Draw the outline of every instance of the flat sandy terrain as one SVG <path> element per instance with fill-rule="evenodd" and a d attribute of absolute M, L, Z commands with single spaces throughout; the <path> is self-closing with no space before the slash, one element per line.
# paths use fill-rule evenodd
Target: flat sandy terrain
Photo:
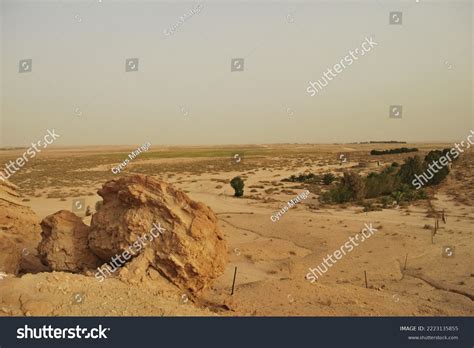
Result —
<path fill-rule="evenodd" d="M 396 161 L 400 163 L 412 154 L 370 156 L 370 150 L 400 147 L 396 144 L 289 145 L 203 147 L 181 148 L 175 147 L 157 148 L 153 146 L 130 163 L 122 173 L 115 175 L 110 170 L 121 163 L 136 146 L 48 149 L 11 177 L 11 181 L 20 187 L 26 205 L 30 206 L 41 219 L 62 209 L 71 210 L 75 199 L 83 198 L 93 211 L 96 202 L 102 199 L 95 192 L 108 180 L 132 173 L 142 173 L 161 179 L 186 192 L 191 199 L 207 204 L 217 216 L 228 245 L 230 259 L 224 272 L 200 298 L 188 298 L 177 288 L 163 279 L 151 279 L 146 283 L 126 284 L 116 278 L 100 283 L 92 276 L 58 272 L 23 275 L 18 278 L 8 277 L 0 281 L 0 315 L 95 315 L 170 316 L 183 315 L 266 316 L 474 316 L 474 246 L 473 231 L 474 153 L 469 149 L 462 154 L 446 180 L 440 186 L 426 190 L 432 198 L 377 211 L 364 212 L 363 207 L 354 204 L 322 205 L 317 196 L 324 186 L 280 181 L 291 176 L 310 172 L 319 175 L 331 172 L 338 176 L 345 170 L 353 170 L 366 175 Z M 305 278 L 310 269 L 315 267 L 371 222 L 378 232 L 343 257 L 313 284 Z M 270 218 L 288 202 L 308 188 L 311 195 L 274 222 Z M 235 198 L 229 181 L 239 174 L 245 181 L 244 198 Z M 402 144 L 407 147 L 419 147 L 421 156 L 433 149 L 451 148 L 453 144 Z M 430 226 L 434 225 L 436 212 L 446 212 L 447 223 L 442 223 L 432 243 Z M 2 150 L 0 154 L 0 163 L 17 158 L 24 150 Z M 237 270 L 235 293 L 230 295 L 235 266 Z M 78 292 L 85 299 L 79 303 L 73 301 Z M 454 251 L 448 256 L 443 250 L 447 247 Z M 238 152 L 240 160 L 233 159 Z M 368 276 L 366 288 L 364 273 Z"/>

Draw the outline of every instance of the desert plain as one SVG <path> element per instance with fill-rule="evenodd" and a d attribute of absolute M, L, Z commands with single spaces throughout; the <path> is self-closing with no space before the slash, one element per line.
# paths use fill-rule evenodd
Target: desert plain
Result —
<path fill-rule="evenodd" d="M 111 171 L 138 146 L 95 146 L 76 148 L 52 147 L 40 154 L 9 179 L 19 194 L 15 204 L 30 208 L 40 220 L 61 210 L 73 210 L 76 200 L 84 201 L 83 211 L 75 212 L 89 226 L 92 216 L 85 214 L 86 206 L 93 215 L 97 202 L 103 199 L 96 193 L 107 181 L 135 174 L 143 174 L 163 181 L 184 192 L 191 200 L 204 203 L 214 212 L 227 245 L 227 261 L 224 271 L 199 294 L 188 293 L 156 272 L 146 272 L 138 280 L 128 281 L 113 276 L 100 283 L 91 273 L 48 271 L 37 266 L 36 256 L 40 233 L 24 223 L 21 228 L 24 238 L 17 238 L 15 250 L 7 244 L 0 244 L 2 254 L 20 252 L 21 264 L 16 274 L 0 270 L 0 316 L 470 316 L 474 315 L 474 248 L 473 231 L 474 156 L 472 148 L 463 152 L 447 177 L 440 185 L 427 188 L 428 198 L 404 204 L 392 204 L 381 210 L 368 210 L 356 203 L 324 204 L 319 200 L 320 193 L 328 188 L 323 184 L 281 181 L 293 175 L 312 173 L 319 177 L 329 172 L 340 178 L 344 171 L 354 171 L 362 175 L 380 171 L 394 162 L 402 163 L 412 153 L 370 156 L 371 149 L 392 149 L 395 144 L 279 144 L 269 145 L 176 147 L 153 146 L 135 158 L 117 175 Z M 308 271 L 370 223 L 377 228 L 377 232 L 339 260 L 313 284 L 306 277 Z M 308 189 L 311 194 L 275 221 L 270 218 L 290 200 Z M 453 144 L 417 144 L 402 145 L 419 149 L 420 156 L 434 149 L 452 148 Z M 244 197 L 235 197 L 229 180 L 238 175 L 245 181 Z M 0 153 L 0 164 L 16 159 L 25 149 L 2 149 Z M 443 210 L 446 217 L 432 239 L 432 229 Z M 0 234 L 8 235 L 11 227 L 6 219 L 0 221 Z M 235 286 L 231 296 L 234 274 Z"/>

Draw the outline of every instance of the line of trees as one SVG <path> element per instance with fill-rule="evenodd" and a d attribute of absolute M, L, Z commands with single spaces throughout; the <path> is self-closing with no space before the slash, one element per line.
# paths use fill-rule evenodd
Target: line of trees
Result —
<path fill-rule="evenodd" d="M 416 152 L 419 150 L 416 148 L 411 148 L 401 147 L 403 148 L 398 148 L 386 150 L 375 150 L 375 149 L 370 152 L 371 155 L 378 155 L 395 154 L 408 153 L 412 152 Z"/>
<path fill-rule="evenodd" d="M 424 189 L 416 190 L 412 183 L 416 175 L 422 175 L 434 161 L 439 161 L 439 158 L 451 150 L 449 149 L 430 151 L 423 159 L 417 156 L 407 158 L 400 167 L 396 162 L 379 173 L 372 172 L 366 177 L 362 177 L 358 174 L 354 172 L 345 172 L 343 176 L 336 186 L 325 192 L 321 196 L 321 200 L 326 203 L 343 203 L 352 201 L 361 202 L 365 199 L 370 199 L 382 197 L 385 202 L 389 199 L 397 201 L 409 201 L 428 198 Z M 448 166 L 443 166 L 426 184 L 426 186 L 438 185 L 446 178 L 450 171 Z"/>

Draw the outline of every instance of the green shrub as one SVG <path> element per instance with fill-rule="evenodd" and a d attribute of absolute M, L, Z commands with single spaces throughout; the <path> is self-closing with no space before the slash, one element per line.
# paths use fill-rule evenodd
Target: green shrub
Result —
<path fill-rule="evenodd" d="M 374 198 L 378 197 L 382 195 L 387 195 L 392 193 L 395 189 L 398 184 L 398 179 L 395 174 L 393 170 L 388 170 L 386 169 L 379 174 L 374 173 L 372 176 L 372 173 L 366 178 L 365 183 L 366 193 L 365 198 Z"/>
<path fill-rule="evenodd" d="M 350 201 L 352 196 L 351 192 L 345 187 L 341 186 L 343 185 L 337 185 L 339 186 L 335 187 L 328 191 L 323 193 L 321 196 L 321 201 L 325 203 L 345 203 Z"/>
<path fill-rule="evenodd" d="M 234 196 L 239 197 L 243 196 L 244 192 L 244 182 L 240 176 L 237 176 L 232 179 L 230 183 L 235 192 Z"/>
<path fill-rule="evenodd" d="M 348 191 L 350 195 L 350 200 L 358 201 L 364 199 L 366 193 L 364 180 L 357 173 L 351 172 L 345 172 L 341 182 L 341 187 Z"/>
<path fill-rule="evenodd" d="M 292 174 L 289 178 L 283 179 L 280 181 L 287 182 L 297 182 L 301 183 L 306 182 L 314 182 L 317 178 L 317 176 L 315 174 L 311 173 L 307 174 L 301 174 L 297 176 L 293 175 Z"/>
<path fill-rule="evenodd" d="M 419 156 L 413 156 L 415 157 L 410 157 L 406 159 L 400 168 L 398 175 L 402 183 L 411 184 L 415 177 L 415 175 L 421 175 L 424 170 L 424 166 L 423 162 Z"/>
<path fill-rule="evenodd" d="M 437 172 L 435 174 L 435 170 L 430 170 L 430 172 L 434 174 L 433 178 L 430 179 L 427 184 L 428 186 L 433 185 L 437 185 L 443 181 L 447 176 L 449 173 L 449 167 L 447 166 L 441 166 L 441 169 L 437 168 L 434 164 L 435 161 L 439 163 L 439 158 L 443 156 L 444 156 L 444 151 L 435 150 L 434 151 L 430 151 L 425 158 L 425 168 L 427 168 L 431 165 L 432 168 L 436 168 Z"/>
<path fill-rule="evenodd" d="M 399 205 L 402 200 L 402 199 L 405 195 L 404 193 L 400 191 L 396 191 L 391 194 L 391 198 L 392 197 L 395 202 L 396 200 L 397 205 Z"/>
<path fill-rule="evenodd" d="M 328 185 L 329 185 L 335 180 L 335 176 L 331 173 L 328 173 L 323 176 L 323 184 Z"/>
<path fill-rule="evenodd" d="M 421 189 L 416 191 L 416 199 L 424 200 L 422 199 L 428 199 L 428 196 L 425 190 Z"/>

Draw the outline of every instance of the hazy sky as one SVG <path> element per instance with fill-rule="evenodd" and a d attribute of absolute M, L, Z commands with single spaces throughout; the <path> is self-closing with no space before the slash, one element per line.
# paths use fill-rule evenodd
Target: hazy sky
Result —
<path fill-rule="evenodd" d="M 425 0 L 395 1 L 374 0 L 346 1 L 146 1 L 79 0 L 43 1 L 3 0 L 1 8 L 1 70 L 2 96 L 0 146 L 26 145 L 41 138 L 49 127 L 61 135 L 56 145 L 141 144 L 149 142 L 156 145 L 275 143 L 325 143 L 376 140 L 437 141 L 461 141 L 474 128 L 473 105 L 473 1 L 456 0 L 434 1 Z M 315 81 L 364 41 L 365 37 L 371 37 L 379 44 L 341 72 L 318 94 L 312 98 L 306 91 L 310 80 Z M 389 118 L 389 105 L 402 105 L 402 119 Z M 125 72 L 126 58 L 139 58 L 138 71 Z M 244 70 L 231 72 L 231 58 L 244 58 Z M 388 24 L 392 11 L 402 11 L 402 25 Z M 19 73 L 19 60 L 32 59 L 31 72 Z M 189 15 L 183 22 L 179 17 Z"/>

